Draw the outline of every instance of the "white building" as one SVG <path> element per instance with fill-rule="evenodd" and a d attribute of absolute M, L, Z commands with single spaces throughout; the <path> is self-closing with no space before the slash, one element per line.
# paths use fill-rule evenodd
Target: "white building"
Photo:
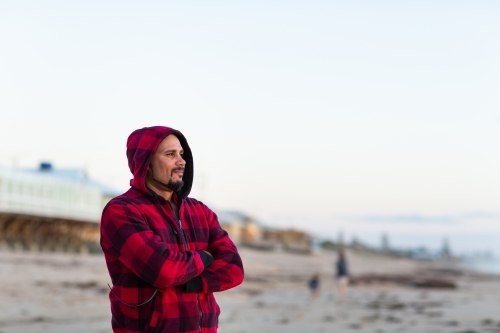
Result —
<path fill-rule="evenodd" d="M 12 247 L 39 248 L 75 247 L 73 243 L 81 247 L 84 242 L 98 241 L 99 223 L 102 210 L 109 199 L 119 193 L 112 189 L 88 178 L 83 170 L 75 169 L 58 170 L 53 168 L 50 163 L 42 163 L 38 169 L 32 170 L 16 170 L 0 168 L 0 242 Z"/>

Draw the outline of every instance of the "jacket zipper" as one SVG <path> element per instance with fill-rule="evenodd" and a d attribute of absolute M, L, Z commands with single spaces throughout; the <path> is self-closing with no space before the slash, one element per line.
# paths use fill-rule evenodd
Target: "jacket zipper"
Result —
<path fill-rule="evenodd" d="M 200 302 L 199 299 L 199 293 L 197 293 L 197 303 L 199 311 L 200 318 L 199 321 L 199 332 L 201 333 L 202 331 L 202 325 L 203 315 Z"/>
<path fill-rule="evenodd" d="M 184 245 L 185 250 L 188 250 L 188 247 L 184 232 L 181 221 L 182 220 L 178 219 L 178 222 L 180 230 L 181 235 Z"/>
<path fill-rule="evenodd" d="M 180 216 L 180 206 L 179 209 L 179 216 L 176 214 L 170 202 L 168 202 L 170 209 L 171 207 L 172 212 L 178 223 L 178 224 L 180 231 L 181 237 L 183 242 L 184 248 L 187 252 L 188 248 L 188 247 L 181 221 Z"/>
<path fill-rule="evenodd" d="M 188 247 L 181 221 L 180 217 L 181 207 L 179 207 L 179 216 L 176 214 L 170 202 L 168 202 L 171 209 L 175 218 L 177 219 L 180 231 L 181 236 L 184 246 L 185 250 L 188 250 Z M 199 313 L 199 332 L 201 333 L 202 331 L 202 326 L 203 314 L 201 306 L 199 299 L 199 293 L 197 293 L 197 302 Z"/>

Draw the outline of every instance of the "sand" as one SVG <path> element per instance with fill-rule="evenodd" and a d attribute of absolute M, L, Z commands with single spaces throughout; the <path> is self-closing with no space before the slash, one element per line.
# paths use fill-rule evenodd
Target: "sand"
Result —
<path fill-rule="evenodd" d="M 375 255 L 347 252 L 352 275 L 356 277 L 369 277 L 362 283 L 350 287 L 348 302 L 339 302 L 333 276 L 334 253 L 325 251 L 307 255 L 240 249 L 246 272 L 245 282 L 239 287 L 216 295 L 222 311 L 219 323 L 219 333 L 270 332 L 421 332 L 429 333 L 436 332 L 500 332 L 500 278 L 492 275 L 482 275 L 464 271 L 452 263 L 429 263 L 405 259 L 398 259 Z M 13 253 L 0 251 L 0 333 L 70 332 L 95 333 L 111 332 L 109 304 L 107 296 L 109 280 L 102 255 L 79 256 L 67 254 Z M 407 283 L 398 283 L 409 277 L 422 278 L 437 278 L 456 283 L 457 289 L 439 289 L 419 288 Z M 311 299 L 307 287 L 307 280 L 314 271 L 321 272 L 321 288 L 318 299 Z M 370 277 L 397 276 L 392 280 L 370 283 Z"/>

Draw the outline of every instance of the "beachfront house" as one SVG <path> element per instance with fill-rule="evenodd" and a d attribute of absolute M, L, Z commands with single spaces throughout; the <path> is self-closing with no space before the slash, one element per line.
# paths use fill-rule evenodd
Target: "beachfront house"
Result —
<path fill-rule="evenodd" d="M 217 214 L 219 222 L 222 228 L 227 231 L 230 237 L 236 245 L 252 246 L 258 244 L 262 238 L 262 230 L 260 226 L 253 218 L 246 214 L 238 211 L 218 211 Z"/>
<path fill-rule="evenodd" d="M 56 169 L 49 163 L 41 163 L 38 169 L 16 169 L 0 168 L 0 247 L 23 250 L 60 251 L 85 252 L 94 249 L 98 250 L 99 230 L 99 223 L 102 210 L 106 203 L 119 192 L 90 178 L 83 169 Z"/>

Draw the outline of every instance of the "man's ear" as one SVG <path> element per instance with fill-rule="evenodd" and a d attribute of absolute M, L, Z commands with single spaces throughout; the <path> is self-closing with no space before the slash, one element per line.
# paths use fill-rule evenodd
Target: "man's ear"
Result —
<path fill-rule="evenodd" d="M 152 163 L 150 163 L 147 170 L 146 177 L 150 177 L 154 171 L 153 172 L 153 168 Z"/>

